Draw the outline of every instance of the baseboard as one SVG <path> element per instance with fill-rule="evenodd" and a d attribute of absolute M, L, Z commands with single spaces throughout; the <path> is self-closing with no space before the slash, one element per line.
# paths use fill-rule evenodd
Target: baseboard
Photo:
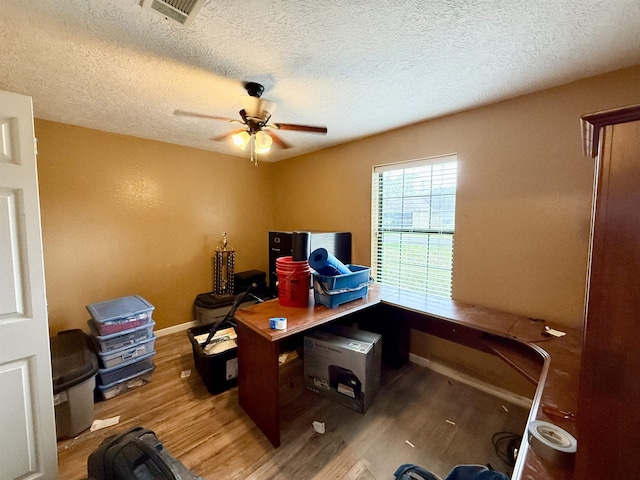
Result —
<path fill-rule="evenodd" d="M 197 321 L 193 321 L 180 324 L 154 331 L 156 337 L 160 337 L 179 332 L 188 330 L 190 328 L 200 325 Z"/>
<path fill-rule="evenodd" d="M 528 409 L 532 407 L 532 400 L 528 398 L 490 384 L 458 370 L 450 366 L 410 353 L 409 360 L 413 363 L 430 369 L 436 372 L 480 390 L 513 404 Z"/>

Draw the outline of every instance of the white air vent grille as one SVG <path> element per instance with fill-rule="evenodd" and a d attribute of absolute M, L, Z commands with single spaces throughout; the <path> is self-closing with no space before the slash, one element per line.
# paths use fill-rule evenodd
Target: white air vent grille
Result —
<path fill-rule="evenodd" d="M 188 26 L 193 20 L 203 6 L 206 0 L 142 0 L 142 7 L 157 13 L 168 19 L 175 21 L 183 25 Z"/>

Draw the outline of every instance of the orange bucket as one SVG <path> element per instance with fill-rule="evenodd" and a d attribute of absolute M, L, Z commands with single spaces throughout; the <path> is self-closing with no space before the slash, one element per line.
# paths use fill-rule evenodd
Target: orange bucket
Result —
<path fill-rule="evenodd" d="M 307 261 L 293 261 L 292 256 L 281 257 L 276 259 L 276 272 L 278 279 L 278 296 L 280 305 L 294 307 L 308 307 L 310 286 L 311 269 Z"/>

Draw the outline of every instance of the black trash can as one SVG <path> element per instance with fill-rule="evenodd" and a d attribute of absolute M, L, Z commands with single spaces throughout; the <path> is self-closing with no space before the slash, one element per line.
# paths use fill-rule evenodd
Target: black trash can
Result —
<path fill-rule="evenodd" d="M 201 325 L 209 325 L 214 326 L 214 324 L 221 322 L 230 309 L 234 302 L 235 298 L 234 294 L 227 294 L 219 295 L 212 292 L 205 292 L 197 295 L 194 301 L 195 320 Z"/>
<path fill-rule="evenodd" d="M 88 337 L 80 328 L 58 332 L 56 336 L 50 337 L 53 388 L 57 438 L 72 437 L 89 428 L 93 422 L 94 418 L 93 404 L 94 400 L 95 379 L 98 369 L 98 364 L 96 355 L 89 346 Z"/>

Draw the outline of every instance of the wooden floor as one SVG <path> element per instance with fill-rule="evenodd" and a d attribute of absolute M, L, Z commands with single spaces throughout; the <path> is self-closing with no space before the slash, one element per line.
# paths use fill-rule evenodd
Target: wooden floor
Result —
<path fill-rule="evenodd" d="M 392 479 L 394 470 L 403 463 L 418 464 L 443 477 L 456 465 L 465 463 L 490 464 L 494 469 L 509 473 L 509 468 L 496 454 L 491 440 L 494 433 L 502 431 L 524 432 L 528 414 L 526 410 L 414 364 L 395 370 L 384 370 L 381 389 L 367 413 L 362 415 L 302 389 L 302 362 L 297 358 L 286 363 L 282 371 L 282 446 L 275 450 L 238 405 L 237 387 L 216 395 L 209 395 L 194 366 L 191 348 L 186 331 L 158 338 L 155 343 L 157 367 L 150 383 L 108 400 L 96 402 L 95 419 L 105 419 L 120 415 L 120 424 L 93 432 L 85 431 L 75 438 L 58 441 L 59 478 L 70 480 L 87 478 L 86 458 L 105 438 L 137 425 L 152 429 L 170 453 L 195 473 L 208 480 L 233 479 Z M 312 427 L 312 421 L 325 422 L 326 433 L 320 436 Z M 192 370 L 191 376 L 183 379 L 180 372 Z"/>

